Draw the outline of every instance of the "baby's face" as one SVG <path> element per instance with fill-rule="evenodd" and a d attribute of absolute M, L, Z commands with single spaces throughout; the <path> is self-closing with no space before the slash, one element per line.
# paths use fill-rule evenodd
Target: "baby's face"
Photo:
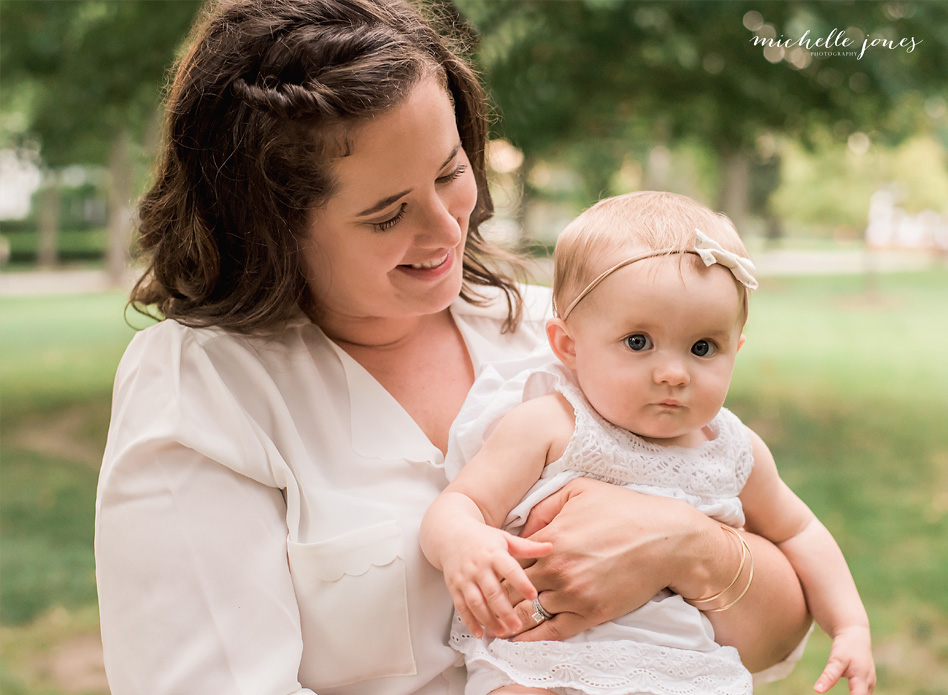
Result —
<path fill-rule="evenodd" d="M 569 329 L 574 341 L 576 375 L 588 400 L 605 419 L 642 437 L 667 445 L 696 446 L 707 438 L 701 431 L 719 411 L 726 397 L 738 349 L 743 341 L 740 296 L 731 272 L 720 266 L 695 268 L 689 259 L 671 256 L 643 260 L 616 271 L 582 301 L 570 318 Z"/>

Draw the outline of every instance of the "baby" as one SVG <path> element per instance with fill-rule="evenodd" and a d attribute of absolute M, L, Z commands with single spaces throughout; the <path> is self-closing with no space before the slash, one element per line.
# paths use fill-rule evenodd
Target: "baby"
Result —
<path fill-rule="evenodd" d="M 742 242 L 729 221 L 688 198 L 668 193 L 640 192 L 603 200 L 579 216 L 562 234 L 555 249 L 554 317 L 546 325 L 550 345 L 557 359 L 517 375 L 496 392 L 518 404 L 496 421 L 496 408 L 466 405 L 458 419 L 473 417 L 488 434 L 485 442 L 428 510 L 421 529 L 422 548 L 431 563 L 442 570 L 457 611 L 451 642 L 466 658 L 470 675 L 466 695 L 526 693 L 660 695 L 672 692 L 752 693 L 752 682 L 735 649 L 718 645 L 704 611 L 725 611 L 743 598 L 753 582 L 754 560 L 739 528 L 764 536 L 779 546 L 797 571 L 816 622 L 834 638 L 828 664 L 814 687 L 821 694 L 846 675 L 852 695 L 869 695 L 875 683 L 868 619 L 845 561 L 830 533 L 780 478 L 766 444 L 723 406 L 747 316 L 749 291 L 758 287 Z M 643 492 L 682 499 L 720 522 L 740 550 L 734 580 L 712 596 L 685 598 L 664 590 L 636 611 L 561 642 L 517 642 L 486 636 L 482 625 L 496 621 L 514 631 L 520 627 L 500 582 L 505 579 L 534 603 L 536 622 L 552 618 L 516 558 L 539 557 L 550 547 L 517 536 L 532 506 L 579 476 L 588 476 Z"/>

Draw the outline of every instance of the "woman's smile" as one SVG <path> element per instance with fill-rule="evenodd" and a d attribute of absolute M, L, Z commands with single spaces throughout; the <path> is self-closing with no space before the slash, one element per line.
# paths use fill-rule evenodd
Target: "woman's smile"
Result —
<path fill-rule="evenodd" d="M 455 254 L 451 251 L 447 251 L 442 255 L 429 260 L 399 265 L 396 269 L 404 271 L 424 271 L 421 273 L 414 273 L 420 277 L 431 278 L 436 276 L 440 276 L 440 272 L 445 272 L 450 269 Z"/>

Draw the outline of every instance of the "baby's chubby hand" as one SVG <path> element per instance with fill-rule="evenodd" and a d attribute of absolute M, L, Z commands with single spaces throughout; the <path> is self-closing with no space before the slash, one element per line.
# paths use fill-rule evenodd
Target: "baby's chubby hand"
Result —
<path fill-rule="evenodd" d="M 876 674 L 872 655 L 869 627 L 854 626 L 841 629 L 834 637 L 827 665 L 814 686 L 814 690 L 819 693 L 825 693 L 836 684 L 841 677 L 849 678 L 850 695 L 872 695 L 876 682 Z"/>
<path fill-rule="evenodd" d="M 510 582 L 525 598 L 534 599 L 538 594 L 516 558 L 528 559 L 542 557 L 552 550 L 551 543 L 531 541 L 480 523 L 472 523 L 457 534 L 451 548 L 440 558 L 446 583 L 459 616 L 474 636 L 482 637 L 485 629 L 491 634 L 506 634 L 520 632 L 520 622 L 506 593 L 501 587 L 501 579 Z"/>

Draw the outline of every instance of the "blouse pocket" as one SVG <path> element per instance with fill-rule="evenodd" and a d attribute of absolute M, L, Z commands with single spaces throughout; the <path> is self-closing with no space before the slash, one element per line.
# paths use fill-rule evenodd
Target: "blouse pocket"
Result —
<path fill-rule="evenodd" d="M 289 565 L 299 605 L 303 642 L 303 650 L 299 676 L 302 685 L 316 690 L 380 677 L 416 675 L 416 668 L 411 644 L 402 533 L 396 521 L 389 521 L 315 543 L 287 542 Z"/>

